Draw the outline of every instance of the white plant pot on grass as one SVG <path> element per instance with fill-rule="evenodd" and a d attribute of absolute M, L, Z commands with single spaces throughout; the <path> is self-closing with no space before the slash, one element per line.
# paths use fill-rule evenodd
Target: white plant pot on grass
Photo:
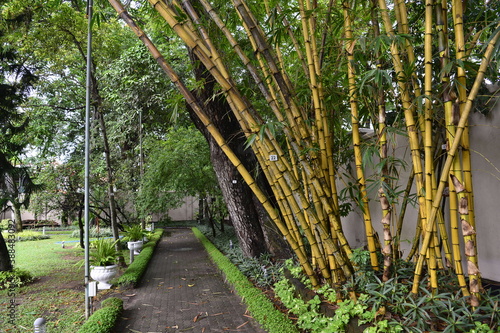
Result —
<path fill-rule="evenodd" d="M 143 242 L 142 240 L 140 241 L 131 241 L 127 242 L 128 248 L 129 250 L 134 252 L 134 255 L 138 255 L 140 250 L 141 250 L 143 246 Z"/>
<path fill-rule="evenodd" d="M 92 266 L 91 270 L 90 275 L 92 279 L 98 282 L 97 286 L 99 290 L 110 289 L 112 285 L 108 283 L 117 275 L 118 271 L 118 265 L 111 265 L 109 266 Z"/>

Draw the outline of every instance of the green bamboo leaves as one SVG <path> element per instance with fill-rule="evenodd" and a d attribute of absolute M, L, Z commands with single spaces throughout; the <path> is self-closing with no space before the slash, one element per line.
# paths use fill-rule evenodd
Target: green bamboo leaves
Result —
<path fill-rule="evenodd" d="M 451 267 L 457 273 L 462 291 L 474 295 L 473 305 L 477 304 L 480 276 L 477 259 L 470 161 L 468 150 L 467 118 L 497 42 L 499 32 L 494 30 L 484 54 L 472 88 L 468 92 L 465 69 L 457 64 L 467 59 L 460 1 L 451 1 L 451 13 L 447 3 L 428 0 L 421 6 L 412 2 L 375 0 L 368 6 L 352 2 L 298 0 L 290 4 L 270 0 L 251 4 L 243 0 L 232 0 L 230 4 L 209 0 L 148 1 L 204 65 L 217 82 L 247 138 L 248 149 L 253 149 L 272 190 L 272 201 L 265 195 L 204 114 L 203 109 L 140 29 L 114 0 L 110 0 L 124 19 L 144 42 L 232 161 L 289 243 L 314 286 L 344 282 L 355 270 L 349 258 L 352 252 L 341 219 L 345 215 L 339 197 L 343 193 L 357 193 L 355 201 L 360 217 L 355 228 L 362 225 L 373 271 L 383 270 L 383 282 L 391 278 L 391 266 L 395 259 L 401 259 L 402 226 L 409 225 L 415 232 L 410 260 L 417 260 L 413 288 L 416 294 L 425 266 L 430 277 L 430 287 L 437 291 L 437 271 Z M 389 144 L 391 135 L 409 143 L 411 172 L 407 180 L 401 180 Z M 351 135 L 353 178 L 347 182 L 352 186 L 339 194 L 338 188 L 341 156 L 346 150 L 345 135 L 348 131 Z M 375 194 L 367 184 L 367 164 L 362 152 L 368 144 L 374 146 L 380 167 L 370 171 L 377 180 Z M 450 219 L 446 221 L 440 209 L 444 190 L 450 185 Z M 418 221 L 405 220 L 407 204 L 413 194 L 417 205 Z M 372 200 L 378 200 L 381 219 L 376 227 L 372 220 Z M 470 283 L 467 288 L 461 264 L 462 253 L 466 259 Z M 368 126 L 375 132 L 371 138 L 363 138 L 360 133 L 361 126 Z M 446 154 L 443 165 L 436 163 L 442 154 Z M 465 243 L 465 250 L 459 246 L 460 235 Z M 449 18 L 455 21 L 454 27 L 446 23 Z M 449 56 L 454 47 L 455 62 Z M 447 224 L 452 228 L 449 238 Z"/>

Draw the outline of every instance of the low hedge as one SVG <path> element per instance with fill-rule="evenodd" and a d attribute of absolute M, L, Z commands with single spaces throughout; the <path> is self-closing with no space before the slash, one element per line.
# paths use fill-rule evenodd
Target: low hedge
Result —
<path fill-rule="evenodd" d="M 275 308 L 273 303 L 257 288 L 249 281 L 237 267 L 232 264 L 230 260 L 219 251 L 197 228 L 192 228 L 193 232 L 203 245 L 213 261 L 225 275 L 226 279 L 244 301 L 249 311 L 252 315 L 262 326 L 266 330 L 270 333 L 298 333 L 299 331 L 289 318 Z"/>
<path fill-rule="evenodd" d="M 78 333 L 110 333 L 123 310 L 123 299 L 112 297 L 105 300 L 101 304 L 101 308 L 92 314 L 89 318 L 81 327 L 78 331 Z"/>
<path fill-rule="evenodd" d="M 120 276 L 117 282 L 118 285 L 125 287 L 137 286 L 141 278 L 148 266 L 150 260 L 154 252 L 156 245 L 161 238 L 163 234 L 164 229 L 156 229 L 150 239 L 143 247 L 139 255 L 135 257 L 133 262 L 129 265 L 125 272 Z"/>

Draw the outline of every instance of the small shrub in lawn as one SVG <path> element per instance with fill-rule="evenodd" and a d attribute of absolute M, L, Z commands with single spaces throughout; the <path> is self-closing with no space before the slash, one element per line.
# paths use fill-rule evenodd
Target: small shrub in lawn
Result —
<path fill-rule="evenodd" d="M 78 331 L 78 333 L 106 333 L 111 332 L 114 327 L 116 322 L 120 315 L 123 309 L 123 300 L 113 297 L 107 299 L 103 301 L 101 305 L 101 309 L 97 310 L 81 327 Z"/>
<path fill-rule="evenodd" d="M 33 276 L 27 271 L 15 268 L 13 271 L 4 271 L 0 272 L 0 289 L 8 289 L 12 287 L 18 288 L 32 281 L 33 281 Z"/>
<path fill-rule="evenodd" d="M 6 219 L 2 219 L 0 222 L 0 231 L 4 230 L 8 230 L 9 226 L 10 220 Z"/>

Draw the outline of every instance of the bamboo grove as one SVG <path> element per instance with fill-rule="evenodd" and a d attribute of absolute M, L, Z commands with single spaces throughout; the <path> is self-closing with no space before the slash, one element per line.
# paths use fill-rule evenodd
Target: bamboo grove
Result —
<path fill-rule="evenodd" d="M 203 107 L 151 40 L 117 0 L 108 0 L 120 16 L 144 43 L 251 188 L 293 250 L 313 285 L 343 283 L 357 269 L 350 261 L 352 250 L 347 240 L 342 222 L 343 215 L 339 171 L 346 162 L 341 156 L 351 145 L 352 155 L 347 156 L 347 164 L 352 165 L 355 191 L 353 197 L 361 216 L 372 269 L 381 272 L 384 282 L 391 277 L 391 266 L 396 258 L 416 262 L 412 292 L 416 293 L 422 277 L 427 274 L 434 292 L 439 288 L 436 275 L 441 268 L 455 271 L 463 293 L 471 296 L 473 306 L 477 305 L 481 284 L 476 245 L 473 193 L 467 119 L 493 57 L 497 57 L 499 30 L 498 21 L 472 28 L 464 23 L 465 9 L 461 0 L 427 1 L 423 2 L 375 0 L 368 2 L 321 0 L 263 1 L 149 0 L 150 4 L 214 77 L 246 136 L 273 191 L 274 200 L 270 200 L 256 184 L 252 171 L 245 168 L 204 113 Z M 411 149 L 410 174 L 405 191 L 396 198 L 393 194 L 395 177 L 388 151 L 388 137 L 397 126 Z M 376 169 L 379 181 L 375 197 L 369 193 L 364 156 L 367 142 L 376 149 L 381 168 Z M 401 226 L 410 223 L 416 230 L 411 252 L 404 258 L 399 258 Z M 404 219 L 408 195 L 412 188 L 416 192 L 418 221 Z M 382 219 L 375 222 L 369 204 L 370 200 L 378 200 Z M 361 138 L 360 127 L 373 127 L 374 137 L 368 140 Z M 449 192 L 449 212 L 444 215 L 441 206 L 444 191 Z M 250 90 L 242 84 L 242 71 L 252 81 Z M 476 63 L 475 72 L 468 72 L 464 62 Z M 373 227 L 381 223 L 383 232 L 379 237 Z M 231 64 L 237 61 L 240 71 L 236 72 Z M 438 156 L 443 156 L 443 163 L 437 164 Z M 350 136 L 349 143 L 345 141 L 346 132 Z"/>

